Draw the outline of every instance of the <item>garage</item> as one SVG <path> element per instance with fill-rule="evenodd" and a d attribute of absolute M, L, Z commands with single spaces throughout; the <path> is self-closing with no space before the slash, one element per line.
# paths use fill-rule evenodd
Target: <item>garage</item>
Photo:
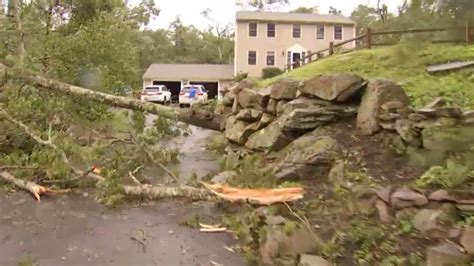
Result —
<path fill-rule="evenodd" d="M 205 82 L 191 81 L 190 84 L 197 85 L 203 85 L 206 89 L 208 92 L 208 99 L 214 99 L 216 98 L 218 93 L 219 83 L 217 82 Z"/>
<path fill-rule="evenodd" d="M 180 90 L 181 88 L 181 81 L 158 81 L 154 80 L 152 81 L 153 85 L 163 85 L 167 87 L 171 92 L 171 97 L 173 103 L 178 102 Z"/>
<path fill-rule="evenodd" d="M 234 66 L 229 64 L 152 64 L 143 75 L 143 86 L 154 85 L 165 85 L 170 89 L 174 100 L 178 99 L 181 86 L 188 84 L 202 84 L 208 91 L 209 100 L 222 97 L 220 91 L 232 84 L 234 77 Z"/>

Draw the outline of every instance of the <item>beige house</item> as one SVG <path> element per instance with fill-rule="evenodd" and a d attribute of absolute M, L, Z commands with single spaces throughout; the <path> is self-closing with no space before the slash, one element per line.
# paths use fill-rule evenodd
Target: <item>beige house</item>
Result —
<path fill-rule="evenodd" d="M 236 15 L 235 55 L 234 62 L 235 70 L 234 74 L 247 73 L 251 76 L 257 77 L 261 76 L 262 69 L 268 67 L 277 67 L 283 70 L 287 64 L 299 61 L 310 53 L 319 50 L 329 47 L 329 42 L 334 41 L 335 43 L 354 38 L 356 33 L 355 22 L 348 18 L 340 15 L 314 14 L 278 12 L 240 11 Z M 355 47 L 355 42 L 346 44 L 345 48 L 350 48 Z"/>
<path fill-rule="evenodd" d="M 209 98 L 212 99 L 219 96 L 219 91 L 223 88 L 228 87 L 234 78 L 234 65 L 201 64 L 152 64 L 143 75 L 143 86 L 154 85 L 164 85 L 168 87 L 172 93 L 172 97 L 177 97 L 179 94 L 181 86 L 191 84 L 203 84 L 208 91 Z"/>

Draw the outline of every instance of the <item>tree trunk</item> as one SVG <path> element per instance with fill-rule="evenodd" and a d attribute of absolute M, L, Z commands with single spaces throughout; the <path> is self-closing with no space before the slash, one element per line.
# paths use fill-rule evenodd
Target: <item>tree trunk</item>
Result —
<path fill-rule="evenodd" d="M 87 89 L 37 75 L 22 75 L 18 77 L 18 73 L 7 73 L 14 79 L 19 79 L 26 83 L 41 89 L 46 89 L 50 91 L 74 96 L 84 100 L 88 100 L 116 107 L 147 112 L 153 114 L 169 118 L 174 118 L 185 123 L 203 128 L 220 131 L 220 124 L 221 116 L 208 111 L 197 111 L 189 109 L 187 110 L 170 107 L 142 101 L 131 98 L 112 95 Z"/>
<path fill-rule="evenodd" d="M 24 35 L 22 23 L 21 16 L 22 1 L 18 0 L 13 0 L 12 3 L 13 15 L 16 27 L 17 32 L 18 30 L 19 36 L 19 41 L 17 49 L 18 63 L 21 67 L 24 63 L 25 48 L 24 39 Z"/>

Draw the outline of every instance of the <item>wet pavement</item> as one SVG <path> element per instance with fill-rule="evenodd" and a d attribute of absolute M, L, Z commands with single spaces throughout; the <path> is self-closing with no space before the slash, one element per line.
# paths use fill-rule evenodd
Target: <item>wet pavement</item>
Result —
<path fill-rule="evenodd" d="M 214 210 L 211 204 L 172 200 L 151 202 L 149 206 L 132 208 L 114 209 L 104 207 L 94 200 L 93 192 L 74 195 L 58 195 L 51 197 L 44 197 L 41 203 L 36 203 L 29 194 L 21 191 L 11 194 L 0 192 L 0 266 L 18 265 L 18 263 L 33 260 L 39 263 L 35 265 L 171 265 L 245 265 L 243 258 L 223 248 L 236 243 L 229 233 L 201 233 L 197 230 L 180 225 L 195 214 L 217 216 L 219 210 Z M 199 176 L 215 173 L 218 169 L 216 161 L 212 154 L 204 150 L 204 142 L 213 132 L 192 127 L 190 136 L 176 138 L 174 142 L 180 149 L 182 153 L 180 157 L 181 163 L 177 165 L 179 176 L 182 181 L 194 172 Z M 130 237 L 141 240 L 145 238 L 145 247 Z"/>
<path fill-rule="evenodd" d="M 228 251 L 224 247 L 235 243 L 233 237 L 227 233 L 200 233 L 198 230 L 179 225 L 189 218 L 190 202 L 171 200 L 151 203 L 151 206 L 122 209 L 110 209 L 96 203 L 91 196 L 85 197 L 81 195 L 65 195 L 46 198 L 40 203 L 36 203 L 27 193 L 18 192 L 10 195 L 0 194 L 0 265 L 5 266 L 16 265 L 20 262 L 31 259 L 37 261 L 39 265 L 53 266 L 58 265 L 212 265 L 216 263 L 224 265 L 246 265 L 241 257 Z M 144 235 L 146 248 L 130 237 L 142 240 Z"/>

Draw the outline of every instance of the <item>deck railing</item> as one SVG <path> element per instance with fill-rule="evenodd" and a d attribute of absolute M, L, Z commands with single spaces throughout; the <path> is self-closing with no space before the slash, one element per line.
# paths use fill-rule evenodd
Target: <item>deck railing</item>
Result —
<path fill-rule="evenodd" d="M 370 49 L 375 46 L 380 46 L 395 45 L 396 43 L 381 43 L 374 42 L 374 36 L 393 35 L 413 34 L 437 32 L 444 32 L 455 29 L 465 31 L 465 39 L 459 40 L 433 40 L 432 43 L 460 43 L 473 44 L 474 40 L 474 28 L 467 20 L 463 28 L 455 27 L 430 28 L 418 29 L 399 30 L 385 31 L 374 31 L 370 28 L 366 28 L 366 33 L 356 37 L 336 43 L 332 40 L 329 44 L 329 47 L 310 53 L 301 59 L 286 65 L 284 70 L 287 71 L 312 62 L 334 55 L 337 49 L 349 43 L 354 42 L 362 42 L 362 46 L 357 46 L 357 43 L 356 43 L 355 48 L 344 51 L 348 52 L 359 49 Z"/>

